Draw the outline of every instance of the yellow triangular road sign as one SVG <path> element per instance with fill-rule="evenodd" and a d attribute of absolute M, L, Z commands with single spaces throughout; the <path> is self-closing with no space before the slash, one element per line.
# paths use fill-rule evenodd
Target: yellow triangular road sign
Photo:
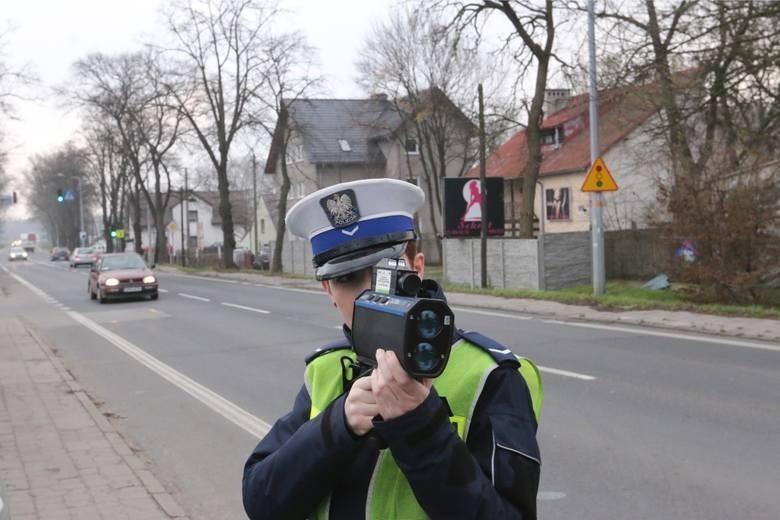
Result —
<path fill-rule="evenodd" d="M 618 187 L 615 181 L 602 158 L 598 157 L 594 162 L 584 181 L 581 190 L 583 192 L 592 192 L 617 191 Z"/>

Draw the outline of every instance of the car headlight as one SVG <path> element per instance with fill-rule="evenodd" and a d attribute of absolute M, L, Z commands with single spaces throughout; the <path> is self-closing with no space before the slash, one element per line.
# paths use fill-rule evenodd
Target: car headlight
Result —
<path fill-rule="evenodd" d="M 154 283 L 156 282 L 156 278 L 152 275 L 148 275 L 143 278 L 143 283 L 148 284 Z"/>
<path fill-rule="evenodd" d="M 109 278 L 105 280 L 104 285 L 110 287 L 119 285 L 119 280 L 115 278 Z"/>

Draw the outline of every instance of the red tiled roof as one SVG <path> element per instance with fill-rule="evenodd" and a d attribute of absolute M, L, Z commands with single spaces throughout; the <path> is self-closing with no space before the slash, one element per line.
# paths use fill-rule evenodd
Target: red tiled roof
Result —
<path fill-rule="evenodd" d="M 572 96 L 565 107 L 545 118 L 542 123 L 542 129 L 552 129 L 563 126 L 564 134 L 563 141 L 557 149 L 552 145 L 543 145 L 542 150 L 543 157 L 540 172 L 541 176 L 581 170 L 585 171 L 590 165 L 590 144 L 588 94 Z M 599 121 L 599 138 L 602 154 L 626 137 L 660 108 L 655 103 L 657 87 L 653 84 L 608 89 L 599 93 L 598 117 Z M 521 176 L 528 159 L 525 129 L 513 136 L 487 158 L 486 169 L 487 176 L 508 178 Z M 478 164 L 467 173 L 467 177 L 479 177 Z"/>

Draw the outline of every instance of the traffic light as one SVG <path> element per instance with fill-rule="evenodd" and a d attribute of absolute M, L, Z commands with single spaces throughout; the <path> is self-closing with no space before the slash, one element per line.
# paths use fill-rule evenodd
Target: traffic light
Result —
<path fill-rule="evenodd" d="M 58 189 L 57 192 L 57 202 L 61 203 L 64 202 L 64 198 L 63 191 L 62 189 Z"/>
<path fill-rule="evenodd" d="M 117 230 L 112 228 L 110 234 L 110 235 L 112 238 L 116 238 L 117 234 Z"/>

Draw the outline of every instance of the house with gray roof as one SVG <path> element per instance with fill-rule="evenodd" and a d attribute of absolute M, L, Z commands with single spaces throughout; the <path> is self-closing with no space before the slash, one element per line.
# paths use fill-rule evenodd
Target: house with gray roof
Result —
<path fill-rule="evenodd" d="M 281 165 L 285 162 L 291 185 L 288 197 L 288 208 L 305 196 L 319 189 L 342 182 L 382 177 L 406 180 L 417 184 L 429 194 L 429 179 L 426 175 L 412 119 L 420 116 L 419 109 L 422 103 L 412 104 L 407 100 L 389 100 L 385 95 L 376 95 L 366 99 L 296 99 L 288 102 L 288 124 L 284 127 L 278 123 L 266 161 L 265 178 L 271 192 L 277 195 L 282 182 Z M 431 261 L 438 261 L 431 222 L 431 208 L 426 204 L 419 214 L 419 229 L 424 242 L 423 247 Z M 473 124 L 447 99 L 447 108 L 457 115 L 457 127 L 467 136 L 473 129 Z M 459 176 L 466 170 L 453 162 L 452 166 L 447 162 L 446 176 Z M 447 97 L 437 90 L 434 95 L 420 96 L 424 102 L 434 99 L 440 103 Z M 282 154 L 284 137 L 288 135 L 285 158 Z M 439 221 L 442 217 L 434 208 L 435 218 Z M 296 241 L 294 237 L 287 236 L 286 240 Z"/>

